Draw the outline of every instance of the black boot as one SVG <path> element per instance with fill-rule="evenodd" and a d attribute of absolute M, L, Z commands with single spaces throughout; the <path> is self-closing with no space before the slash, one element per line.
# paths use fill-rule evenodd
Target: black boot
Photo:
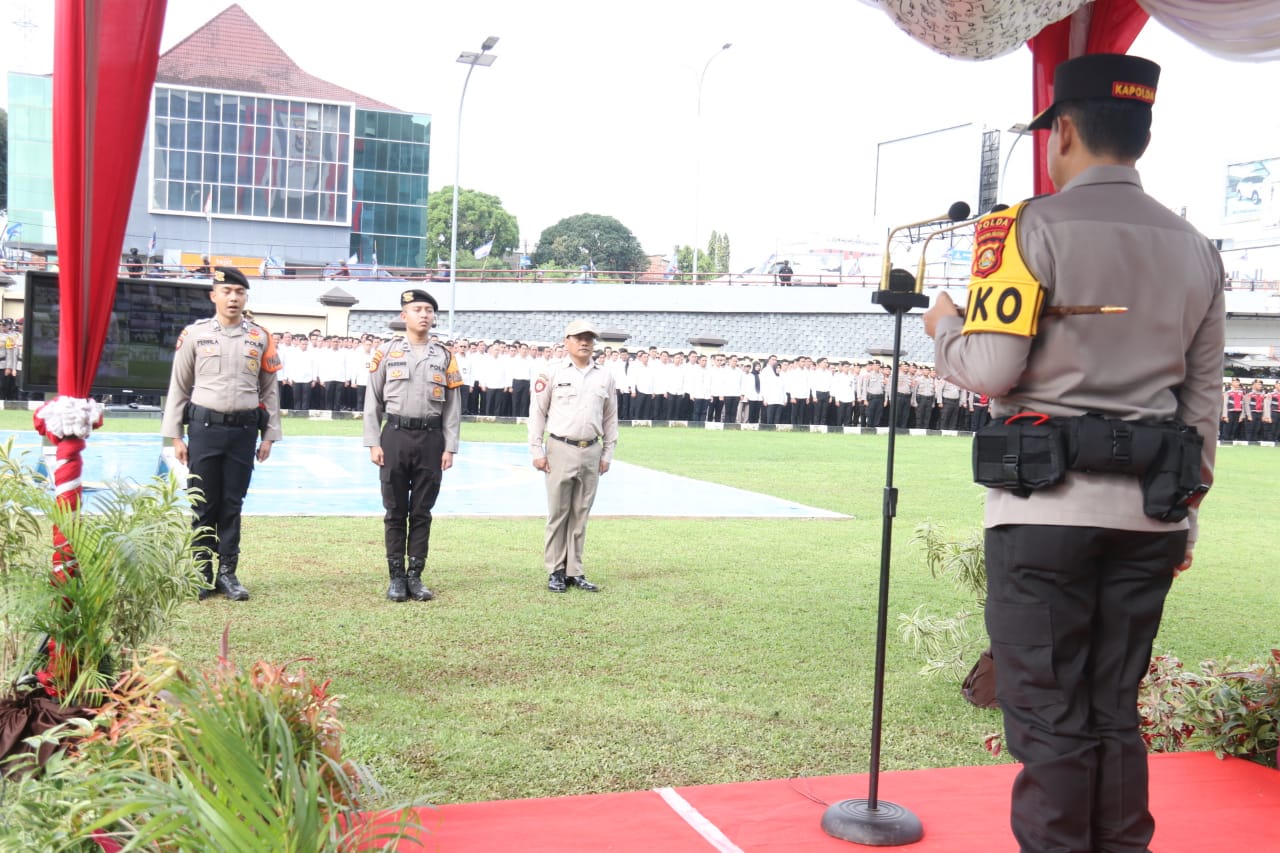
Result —
<path fill-rule="evenodd" d="M 387 562 L 389 571 L 390 583 L 386 595 L 387 599 L 396 602 L 403 602 L 408 600 L 408 593 L 406 583 L 406 575 L 403 557 L 388 557 Z"/>
<path fill-rule="evenodd" d="M 423 585 L 421 581 L 421 575 L 425 566 L 425 558 L 418 558 L 410 557 L 408 561 L 406 579 L 408 596 L 415 601 L 428 601 L 433 599 L 433 594 L 431 590 Z"/>
<path fill-rule="evenodd" d="M 198 590 L 198 600 L 203 601 L 214 596 L 219 592 L 214 586 L 214 573 L 212 563 L 212 555 L 206 551 L 199 551 L 194 554 L 194 559 L 200 571 L 203 580 L 206 585 Z"/>
<path fill-rule="evenodd" d="M 548 584 L 548 590 L 557 593 L 563 593 L 567 591 L 566 583 L 565 570 L 561 569 L 550 574 Z"/>
<path fill-rule="evenodd" d="M 217 578 L 214 585 L 217 592 L 221 592 L 229 601 L 245 601 L 249 599 L 249 592 L 238 580 L 236 575 L 237 559 L 220 559 Z"/>

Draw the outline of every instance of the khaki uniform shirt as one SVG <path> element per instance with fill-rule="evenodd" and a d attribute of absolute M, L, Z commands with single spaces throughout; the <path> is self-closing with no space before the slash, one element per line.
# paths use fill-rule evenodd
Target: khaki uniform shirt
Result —
<path fill-rule="evenodd" d="M 534 459 L 545 457 L 544 431 L 568 439 L 587 440 L 599 437 L 603 440 L 602 462 L 611 461 L 618 438 L 616 387 L 612 372 L 593 363 L 584 370 L 578 368 L 569 357 L 552 363 L 540 371 L 534 381 L 528 426 L 530 451 Z"/>
<path fill-rule="evenodd" d="M 1123 419 L 1154 421 L 1176 417 L 1197 428 L 1204 439 L 1201 478 L 1206 485 L 1212 482 L 1219 416 L 1225 323 L 1222 262 L 1209 241 L 1188 223 L 1144 193 L 1136 170 L 1121 166 L 1097 166 L 1084 171 L 1054 195 L 1031 200 L 1017 221 L 1017 249 L 1044 291 L 1044 305 L 1117 305 L 1129 308 L 1124 314 L 1042 317 L 1034 337 L 986 331 L 963 335 L 964 318 L 942 318 L 936 332 L 937 372 L 976 394 L 990 394 L 993 418 L 1031 410 L 1064 417 L 1092 412 Z M 1160 532 L 1191 527 L 1190 540 L 1196 539 L 1194 510 L 1188 521 L 1170 525 L 1144 516 L 1138 477 L 1069 472 L 1063 484 L 1021 498 L 1006 490 L 988 489 L 985 524 L 989 527 L 1005 524 L 1049 524 Z"/>
<path fill-rule="evenodd" d="M 20 344 L 20 334 L 10 331 L 6 331 L 0 337 L 0 370 L 17 370 L 18 362 L 18 348 Z"/>
<path fill-rule="evenodd" d="M 223 414 L 265 407 L 269 422 L 262 436 L 264 440 L 276 441 L 282 438 L 277 378 L 279 358 L 268 353 L 270 334 L 262 327 L 247 320 L 230 328 L 222 327 L 215 316 L 186 326 L 178 339 L 162 425 L 162 437 L 183 438 L 183 413 L 188 402 Z"/>
<path fill-rule="evenodd" d="M 460 438 L 462 376 L 453 355 L 442 344 L 434 343 L 412 346 L 405 337 L 396 337 L 376 347 L 371 356 L 363 420 L 363 447 L 380 446 L 383 415 L 395 415 L 411 418 L 441 417 L 445 452 L 458 453 Z"/>

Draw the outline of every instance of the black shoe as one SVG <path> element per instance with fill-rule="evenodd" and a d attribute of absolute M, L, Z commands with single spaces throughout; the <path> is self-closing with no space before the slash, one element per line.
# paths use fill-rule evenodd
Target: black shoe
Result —
<path fill-rule="evenodd" d="M 229 601 L 245 601 L 249 599 L 249 592 L 238 580 L 234 572 L 219 572 L 215 584 L 215 590 L 223 594 Z"/>
<path fill-rule="evenodd" d="M 431 590 L 423 585 L 421 581 L 421 574 L 424 568 L 425 560 L 421 558 L 409 558 L 405 579 L 408 597 L 416 601 L 428 601 L 433 599 L 433 594 Z"/>
<path fill-rule="evenodd" d="M 596 592 L 600 591 L 600 587 L 592 583 L 584 576 L 571 576 L 566 579 L 568 586 L 574 586 L 583 591 L 590 592 Z"/>
<path fill-rule="evenodd" d="M 387 599 L 394 602 L 403 602 L 408 600 L 408 594 L 407 581 L 403 558 L 387 558 L 390 582 L 386 594 Z"/>
<path fill-rule="evenodd" d="M 198 601 L 204 601 L 219 594 L 219 590 L 211 587 L 201 587 L 198 592 Z"/>
<path fill-rule="evenodd" d="M 549 577 L 547 588 L 550 592 L 563 593 L 567 591 L 565 573 L 563 569 L 552 573 Z"/>

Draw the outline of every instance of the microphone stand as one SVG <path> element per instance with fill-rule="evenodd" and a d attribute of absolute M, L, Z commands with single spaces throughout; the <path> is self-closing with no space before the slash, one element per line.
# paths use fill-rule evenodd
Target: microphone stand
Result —
<path fill-rule="evenodd" d="M 883 516 L 874 678 L 869 787 L 868 798 L 842 800 L 831 805 L 825 810 L 821 823 L 822 828 L 828 835 L 855 843 L 871 846 L 899 846 L 913 843 L 923 838 L 923 827 L 918 817 L 906 808 L 878 798 L 883 708 L 890 565 L 893 519 L 896 513 L 897 491 L 893 484 L 895 444 L 898 404 L 897 388 L 899 373 L 903 316 L 913 308 L 929 306 L 929 298 L 909 287 L 906 291 L 891 290 L 883 286 L 872 295 L 872 300 L 894 315 L 894 339 L 890 386 L 893 394 L 889 408 L 890 427 L 888 438 L 886 479 L 883 500 Z M 908 283 L 913 277 L 904 270 L 894 270 L 886 278 Z"/>
<path fill-rule="evenodd" d="M 872 296 L 872 301 L 894 315 L 894 334 L 890 386 L 893 394 L 889 408 L 890 423 L 884 495 L 872 716 L 868 798 L 839 800 L 824 811 L 820 826 L 828 835 L 865 846 L 899 846 L 913 843 L 923 838 L 923 826 L 916 815 L 904 807 L 879 799 L 879 781 L 887 628 L 887 617 L 893 520 L 896 513 L 897 491 L 893 484 L 896 433 L 899 402 L 897 392 L 900 362 L 903 316 L 913 308 L 926 308 L 930 301 L 920 290 L 922 286 L 907 270 L 891 269 L 890 248 L 894 234 L 906 228 L 919 227 L 947 220 L 956 221 L 969 218 L 969 205 L 958 203 L 952 206 L 944 220 L 936 218 L 891 229 L 886 244 L 881 286 Z"/>

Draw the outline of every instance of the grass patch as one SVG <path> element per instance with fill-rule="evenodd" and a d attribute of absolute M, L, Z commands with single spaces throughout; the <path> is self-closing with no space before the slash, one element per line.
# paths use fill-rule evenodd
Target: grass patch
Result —
<path fill-rule="evenodd" d="M 540 519 L 439 519 L 425 577 L 439 599 L 427 604 L 386 602 L 380 518 L 245 518 L 241 576 L 254 595 L 247 605 L 216 600 L 184 607 L 169 642 L 188 661 L 212 661 L 223 626 L 229 625 L 233 652 L 239 660 L 313 658 L 305 666 L 342 693 L 348 755 L 370 765 L 394 797 L 444 802 L 586 793 L 866 770 L 885 469 L 885 437 L 623 428 L 619 460 L 769 494 L 851 515 L 846 520 L 595 519 L 589 527 L 586 569 L 603 594 L 545 593 Z M 1260 659 L 1280 635 L 1280 596 L 1263 543 L 1274 542 L 1280 523 L 1258 507 L 1280 476 L 1280 450 L 1262 447 L 1226 447 L 1219 454 L 1219 481 L 1205 505 L 1195 568 L 1175 582 L 1157 645 L 1190 663 L 1208 658 Z M 890 621 L 924 601 L 947 613 L 960 603 L 950 586 L 930 578 L 920 550 L 908 542 L 915 524 L 931 519 L 959 535 L 980 524 L 982 491 L 969 480 L 969 441 L 957 437 L 899 437 L 895 483 L 901 493 L 894 525 Z M 883 768 L 896 769 L 990 763 L 981 738 L 1000 729 L 999 715 L 968 707 L 952 681 L 925 678 L 894 633 L 888 648 Z M 289 419 L 285 435 L 359 435 L 359 422 Z M 464 441 L 523 442 L 523 426 L 464 423 Z M 158 421 L 117 419 L 108 430 L 157 432 Z M 29 429 L 30 413 L 0 412 L 0 429 Z M 663 495 L 646 496 L 660 513 Z"/>

